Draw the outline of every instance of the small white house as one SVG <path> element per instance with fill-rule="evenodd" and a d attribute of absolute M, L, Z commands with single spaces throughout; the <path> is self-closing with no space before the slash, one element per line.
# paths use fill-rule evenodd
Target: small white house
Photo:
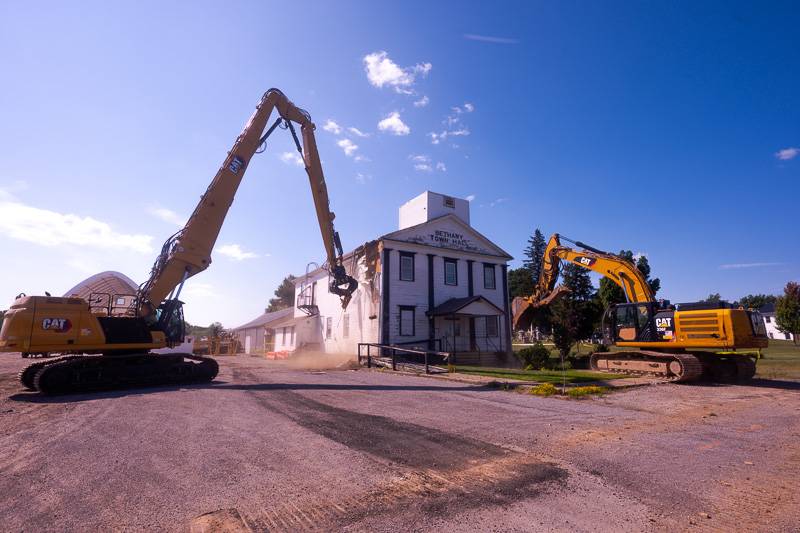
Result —
<path fill-rule="evenodd" d="M 293 308 L 288 308 L 273 312 L 265 312 L 258 317 L 234 329 L 242 348 L 246 354 L 261 354 L 273 352 L 288 351 L 294 351 L 294 334 L 286 335 L 286 328 L 291 326 L 293 319 Z"/>
<path fill-rule="evenodd" d="M 767 304 L 760 309 L 760 313 L 764 321 L 767 335 L 770 339 L 785 340 L 793 340 L 793 335 L 790 333 L 786 333 L 780 330 L 777 325 L 775 308 L 774 304 Z"/>
<path fill-rule="evenodd" d="M 359 283 L 347 309 L 342 309 L 339 297 L 328 291 L 328 272 L 322 267 L 296 277 L 296 306 L 294 314 L 298 347 L 333 353 L 356 354 L 359 342 L 412 347 L 416 346 L 453 353 L 459 363 L 497 362 L 511 354 L 509 311 L 507 291 L 507 263 L 512 257 L 470 225 L 469 201 L 427 191 L 400 207 L 398 230 L 376 238 L 344 256 L 345 268 Z"/>

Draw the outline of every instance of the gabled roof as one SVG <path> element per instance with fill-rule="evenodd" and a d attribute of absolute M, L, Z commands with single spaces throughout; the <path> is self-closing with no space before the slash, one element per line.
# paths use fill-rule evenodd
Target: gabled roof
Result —
<path fill-rule="evenodd" d="M 378 239 L 395 240 L 399 240 L 405 233 L 412 233 L 416 230 L 418 230 L 427 225 L 430 225 L 438 221 L 449 220 L 462 227 L 465 231 L 473 234 L 483 240 L 498 252 L 497 255 L 509 259 L 513 259 L 513 257 L 470 225 L 466 223 L 454 214 L 447 214 L 429 220 L 416 225 L 405 228 L 388 233 Z"/>
<path fill-rule="evenodd" d="M 477 316 L 484 315 L 500 315 L 504 314 L 503 310 L 480 294 L 475 296 L 459 298 L 452 298 L 435 307 L 426 314 L 429 316 L 444 316 L 458 314 L 464 314 Z"/>
<path fill-rule="evenodd" d="M 291 307 L 277 311 L 263 314 L 247 323 L 235 328 L 234 331 L 259 327 L 263 327 L 275 322 L 282 321 L 286 318 L 292 318 L 295 309 L 292 307 Z"/>

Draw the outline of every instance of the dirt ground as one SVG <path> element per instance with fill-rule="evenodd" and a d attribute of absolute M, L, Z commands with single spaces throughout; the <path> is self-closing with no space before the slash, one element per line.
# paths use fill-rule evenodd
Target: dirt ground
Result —
<path fill-rule="evenodd" d="M 207 386 L 167 387 L 50 398 L 22 391 L 14 376 L 28 361 L 5 354 L 0 359 L 0 523 L 4 531 L 157 530 L 200 531 L 211 530 L 486 531 L 679 531 L 800 531 L 800 382 L 758 380 L 747 386 L 663 385 L 635 388 L 596 399 L 572 400 L 538 397 L 462 383 L 364 370 L 308 370 L 246 356 L 222 358 L 219 379 Z"/>

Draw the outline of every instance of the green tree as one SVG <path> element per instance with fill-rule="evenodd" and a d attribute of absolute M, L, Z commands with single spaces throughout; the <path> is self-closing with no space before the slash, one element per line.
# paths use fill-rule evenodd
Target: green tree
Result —
<path fill-rule="evenodd" d="M 539 277 L 542 269 L 544 258 L 544 254 L 546 247 L 546 242 L 543 235 L 540 230 L 536 228 L 533 235 L 528 239 L 528 245 L 524 251 L 525 258 L 523 261 L 523 267 L 529 271 L 534 283 L 538 282 Z"/>
<path fill-rule="evenodd" d="M 703 300 L 702 299 L 703 302 L 714 303 L 719 303 L 722 299 L 719 293 L 711 293 L 710 295 Z"/>
<path fill-rule="evenodd" d="M 795 346 L 798 344 L 798 337 L 800 337 L 800 284 L 789 281 L 785 287 L 783 296 L 777 299 L 776 308 L 776 324 L 781 331 L 792 334 Z"/>
<path fill-rule="evenodd" d="M 773 295 L 758 294 L 754 295 L 750 294 L 741 298 L 737 304 L 747 309 L 759 309 L 768 304 L 777 304 L 777 297 Z"/>
<path fill-rule="evenodd" d="M 508 279 L 509 297 L 512 301 L 514 297 L 521 297 L 528 296 L 533 292 L 534 282 L 529 270 L 525 267 L 521 267 L 516 269 L 512 269 L 508 271 Z"/>
<path fill-rule="evenodd" d="M 288 275 L 283 280 L 276 290 L 274 292 L 275 298 L 269 299 L 269 304 L 266 310 L 268 312 L 272 312 L 291 307 L 293 307 L 295 302 L 295 287 L 294 282 L 296 278 L 292 275 Z"/>
<path fill-rule="evenodd" d="M 595 293 L 587 270 L 575 264 L 570 263 L 563 266 L 562 273 L 562 283 L 571 291 L 551 305 L 551 316 L 552 330 L 554 343 L 562 356 L 568 356 L 571 348 L 577 341 L 587 338 L 592 334 L 599 312 L 599 308 L 594 299 Z"/>
<path fill-rule="evenodd" d="M 605 308 L 613 304 L 622 303 L 626 302 L 624 291 L 615 283 L 609 278 L 604 277 L 600 279 L 598 294 L 601 305 Z M 651 269 L 647 257 L 641 254 L 636 260 L 632 251 L 628 250 L 621 250 L 618 255 L 635 264 L 637 268 L 646 279 L 650 288 L 654 295 L 660 290 L 660 278 L 650 279 Z"/>
<path fill-rule="evenodd" d="M 219 337 L 224 330 L 223 325 L 219 322 L 214 322 L 208 326 L 208 335 L 211 337 Z"/>

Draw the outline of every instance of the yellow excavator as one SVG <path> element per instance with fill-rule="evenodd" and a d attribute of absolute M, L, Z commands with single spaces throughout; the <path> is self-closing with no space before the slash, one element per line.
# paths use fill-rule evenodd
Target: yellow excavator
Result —
<path fill-rule="evenodd" d="M 757 311 L 733 307 L 726 302 L 701 302 L 673 304 L 666 300 L 657 301 L 646 279 L 634 264 L 623 257 L 596 249 L 586 244 L 553 234 L 546 246 L 541 273 L 532 294 L 527 297 L 517 297 L 512 304 L 514 330 L 527 329 L 531 324 L 533 309 L 551 304 L 569 291 L 565 286 L 556 286 L 562 261 L 577 265 L 606 277 L 621 287 L 626 297 L 626 303 L 612 305 L 605 310 L 602 322 L 603 344 L 616 346 L 621 350 L 595 353 L 590 356 L 590 367 L 595 371 L 653 375 L 673 381 L 694 381 L 704 376 L 719 381 L 739 381 L 751 379 L 757 369 L 752 351 L 768 346 L 768 339 L 762 319 Z M 562 241 L 571 243 L 575 248 L 563 245 Z"/>
<path fill-rule="evenodd" d="M 273 88 L 266 92 L 184 227 L 165 242 L 152 268 L 149 279 L 140 285 L 127 317 L 94 308 L 83 298 L 19 295 L 6 313 L 0 333 L 0 351 L 63 356 L 33 363 L 20 373 L 20 381 L 26 388 L 49 394 L 145 385 L 210 381 L 218 374 L 218 364 L 213 358 L 200 355 L 176 353 L 156 354 L 150 350 L 180 345 L 184 337 L 184 321 L 180 293 L 186 281 L 210 266 L 212 249 L 252 156 L 265 150 L 267 138 L 279 127 L 290 131 L 307 173 L 326 253 L 330 292 L 339 296 L 345 309 L 357 287 L 357 281 L 348 275 L 342 261 L 342 245 L 333 224 L 334 214 L 330 211 L 328 194 L 314 135 L 315 126 L 307 112 L 297 107 L 279 90 Z M 294 124 L 300 125 L 303 142 L 301 146 Z M 277 110 L 277 119 L 267 128 L 273 110 Z"/>

